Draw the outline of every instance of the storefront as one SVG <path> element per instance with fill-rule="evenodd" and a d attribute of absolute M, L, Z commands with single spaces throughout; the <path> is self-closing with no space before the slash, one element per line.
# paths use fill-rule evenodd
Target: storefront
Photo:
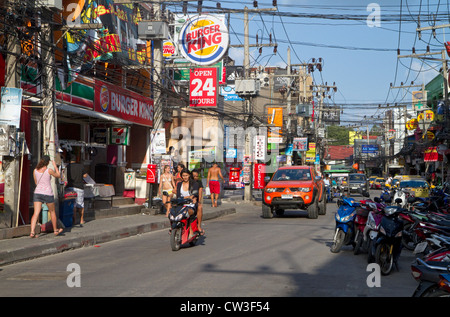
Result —
<path fill-rule="evenodd" d="M 72 153 L 83 163 L 90 176 L 95 183 L 112 185 L 116 196 L 122 195 L 124 191 L 124 172 L 128 168 L 145 170 L 149 162 L 150 132 L 153 125 L 153 100 L 126 89 L 102 81 L 97 80 L 88 82 L 80 81 L 82 88 L 74 86 L 72 91 L 57 94 L 57 131 L 61 155 L 66 163 L 68 158 L 67 154 Z M 76 93 L 91 97 L 91 99 L 81 98 Z"/>

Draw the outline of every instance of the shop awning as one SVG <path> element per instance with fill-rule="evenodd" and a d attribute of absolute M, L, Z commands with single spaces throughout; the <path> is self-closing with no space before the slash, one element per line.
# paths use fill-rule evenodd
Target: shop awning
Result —
<path fill-rule="evenodd" d="M 87 117 L 96 119 L 100 121 L 108 122 L 117 124 L 128 125 L 133 125 L 133 122 L 132 122 L 106 114 L 83 108 L 66 104 L 56 102 L 56 106 L 57 112 L 62 111 Z"/>

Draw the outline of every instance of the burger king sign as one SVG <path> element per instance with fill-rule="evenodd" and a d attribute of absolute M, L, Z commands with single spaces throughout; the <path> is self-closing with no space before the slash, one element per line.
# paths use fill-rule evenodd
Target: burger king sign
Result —
<path fill-rule="evenodd" d="M 185 22 L 181 29 L 179 37 L 179 49 L 184 57 L 191 62 L 200 65 L 209 65 L 218 62 L 223 56 L 228 49 L 229 41 L 229 35 L 228 30 L 223 21 L 216 16 L 208 15 L 199 15 L 192 18 Z"/>

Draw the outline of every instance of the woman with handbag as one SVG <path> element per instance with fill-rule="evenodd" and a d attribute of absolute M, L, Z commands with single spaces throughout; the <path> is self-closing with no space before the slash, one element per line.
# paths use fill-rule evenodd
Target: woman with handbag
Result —
<path fill-rule="evenodd" d="M 51 169 L 47 167 L 50 161 L 50 157 L 48 155 L 44 155 L 38 163 L 33 172 L 33 175 L 36 186 L 33 196 L 34 209 L 34 213 L 31 220 L 31 230 L 30 237 L 33 238 L 38 237 L 35 233 L 35 229 L 42 206 L 43 202 L 47 204 L 50 214 L 55 236 L 59 235 L 64 229 L 57 227 L 57 219 L 55 209 L 54 194 L 51 186 L 52 176 L 56 178 L 60 178 L 59 170 L 55 162 L 53 160 L 52 162 L 54 169 Z"/>

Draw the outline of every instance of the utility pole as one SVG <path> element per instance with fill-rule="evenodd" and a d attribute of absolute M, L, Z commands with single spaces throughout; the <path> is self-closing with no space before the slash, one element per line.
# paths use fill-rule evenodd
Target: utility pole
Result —
<path fill-rule="evenodd" d="M 249 98 L 245 98 L 244 105 L 244 111 L 248 117 L 247 117 L 245 129 L 246 130 L 245 143 L 245 155 L 251 157 L 251 160 L 249 183 L 245 184 L 244 191 L 244 201 L 251 201 L 252 199 L 253 168 L 253 161 L 252 140 L 250 140 L 250 136 L 247 129 L 251 124 L 252 118 L 252 108 L 251 97 Z M 260 45 L 249 45 L 249 12 L 275 11 L 277 8 L 257 9 L 249 9 L 245 6 L 244 11 L 244 75 L 244 79 L 248 79 L 250 70 L 250 57 L 249 48 L 252 46 L 262 46 Z M 276 46 L 276 44 L 269 43 L 271 44 L 266 44 L 266 46 Z"/>
<path fill-rule="evenodd" d="M 4 203 L 5 217 L 1 217 L 3 220 L 5 226 L 12 227 L 17 223 L 17 211 L 19 207 L 17 199 L 20 188 L 18 187 L 19 169 L 19 160 L 14 156 L 3 156 L 3 166 L 5 178 L 4 199 Z M 18 62 L 17 58 L 20 56 L 21 50 L 20 44 L 16 31 L 15 33 L 16 25 L 13 25 L 7 35 L 6 73 L 5 80 L 5 87 L 16 88 L 20 88 L 20 79 L 17 66 Z M 10 0 L 8 6 L 8 13 L 11 18 L 13 22 L 16 14 L 16 9 L 19 5 L 18 0 Z M 2 128 L 3 133 L 11 135 L 15 137 L 16 132 L 15 126 L 4 124 Z M 6 136 L 6 142 L 9 142 L 9 138 Z"/>

